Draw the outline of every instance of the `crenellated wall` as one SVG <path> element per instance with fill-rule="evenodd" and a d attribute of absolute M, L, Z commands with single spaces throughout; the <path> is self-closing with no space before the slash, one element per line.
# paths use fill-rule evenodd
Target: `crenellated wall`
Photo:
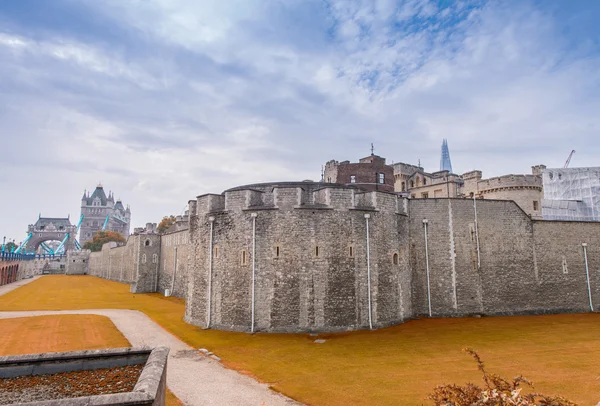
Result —
<path fill-rule="evenodd" d="M 157 292 L 160 257 L 160 236 L 156 234 L 140 234 L 129 236 L 126 245 L 119 246 L 114 242 L 104 244 L 101 251 L 90 253 L 89 274 L 111 280 L 131 284 L 131 292 L 136 293 Z"/>
<path fill-rule="evenodd" d="M 287 331 L 342 331 L 369 327 L 368 273 L 371 273 L 371 323 L 375 327 L 397 324 L 410 317 L 410 274 L 408 266 L 408 219 L 404 200 L 393 194 L 377 192 L 366 193 L 353 188 L 306 183 L 252 185 L 226 191 L 222 196 L 205 195 L 190 203 L 190 254 L 186 320 L 192 324 L 230 330 Z M 254 324 L 252 328 L 252 273 L 254 265 Z M 367 258 L 367 220 L 364 215 L 369 216 L 369 270 Z"/>
<path fill-rule="evenodd" d="M 202 195 L 189 202 L 189 228 L 160 235 L 150 231 L 130 236 L 125 246 L 105 245 L 101 252 L 90 254 L 90 274 L 130 284 L 132 292 L 166 292 L 186 300 L 185 320 L 195 325 L 225 330 L 287 332 L 356 330 L 394 325 L 415 317 L 428 316 L 437 317 L 457 317 L 477 314 L 492 315 L 586 312 L 600 307 L 600 223 L 534 220 L 513 201 L 484 199 L 407 199 L 392 193 L 363 191 L 351 186 L 305 182 L 286 182 L 243 186 L 215 194 Z"/>

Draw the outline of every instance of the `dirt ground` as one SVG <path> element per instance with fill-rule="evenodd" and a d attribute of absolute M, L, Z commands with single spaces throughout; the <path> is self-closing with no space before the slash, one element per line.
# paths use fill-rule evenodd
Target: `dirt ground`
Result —
<path fill-rule="evenodd" d="M 15 355 L 35 353 L 57 352 L 111 348 L 129 347 L 130 343 L 119 331 L 108 317 L 96 315 L 57 315 L 55 316 L 43 316 L 6 319 L 0 319 L 0 356 L 7 355 Z M 182 404 L 172 393 L 167 392 L 167 406 L 177 406 Z"/>
<path fill-rule="evenodd" d="M 130 286 L 89 276 L 59 276 L 43 277 L 0 298 L 0 311 L 105 308 L 133 309 L 142 311 L 166 329 L 195 348 L 208 348 L 220 357 L 225 365 L 256 377 L 284 394 L 309 405 L 411 405 L 430 404 L 424 399 L 436 385 L 444 383 L 482 382 L 473 360 L 461 350 L 465 347 L 475 348 L 486 363 L 490 372 L 510 377 L 521 374 L 534 382 L 536 391 L 548 394 L 560 394 L 582 405 L 597 404 L 600 396 L 600 314 L 590 314 L 414 320 L 399 326 L 373 331 L 321 335 L 315 337 L 304 334 L 251 334 L 203 330 L 183 322 L 184 301 L 155 294 L 134 295 L 128 292 Z M 324 344 L 314 344 L 316 338 L 326 339 Z"/>

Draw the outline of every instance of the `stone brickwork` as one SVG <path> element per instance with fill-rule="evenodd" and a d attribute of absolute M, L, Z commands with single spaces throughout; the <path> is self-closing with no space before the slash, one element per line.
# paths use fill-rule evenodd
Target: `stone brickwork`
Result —
<path fill-rule="evenodd" d="M 375 328 L 399 323 L 411 316 L 410 289 L 410 273 L 408 265 L 408 220 L 405 201 L 394 194 L 361 191 L 356 188 L 306 182 L 299 183 L 251 185 L 230 190 L 221 195 L 205 195 L 190 203 L 190 253 L 188 290 L 185 320 L 193 324 L 231 330 L 250 331 L 342 331 L 369 327 L 368 262 L 371 274 L 371 323 Z M 252 326 L 252 266 L 255 270 L 254 326 Z M 369 262 L 367 258 L 367 220 L 364 215 L 369 215 Z"/>
<path fill-rule="evenodd" d="M 171 296 L 185 298 L 187 291 L 188 269 L 189 237 L 189 231 L 187 229 L 179 231 L 165 234 L 161 236 L 159 279 L 159 287 L 158 291 L 164 294 L 168 290 Z"/>
<path fill-rule="evenodd" d="M 74 251 L 70 250 L 71 251 L 67 251 L 66 266 L 65 274 L 70 275 L 83 275 L 88 274 L 89 268 L 89 263 L 91 251 L 89 250 Z"/>
<path fill-rule="evenodd" d="M 552 222 L 531 220 L 517 205 L 509 201 L 477 201 L 477 226 L 475 226 L 475 209 L 473 200 L 459 199 L 410 200 L 410 229 L 413 307 L 415 316 L 428 315 L 427 279 L 424 218 L 427 220 L 431 307 L 433 317 L 462 316 L 472 314 L 503 315 L 590 311 L 582 244 L 587 242 L 587 253 L 591 279 L 590 283 L 594 300 L 600 301 L 600 223 Z M 479 239 L 479 267 L 478 264 L 477 239 Z"/>
<path fill-rule="evenodd" d="M 129 237 L 126 245 L 120 247 L 105 245 L 102 251 L 90 255 L 90 274 L 131 284 L 132 292 L 169 292 L 186 300 L 185 320 L 195 325 L 226 330 L 288 332 L 311 331 L 342 331 L 394 325 L 415 317 L 428 316 L 438 317 L 584 312 L 600 306 L 600 223 L 534 220 L 513 201 L 480 199 L 406 199 L 397 194 L 362 190 L 353 186 L 308 182 L 285 182 L 242 186 L 217 194 L 203 195 L 189 202 L 189 228 L 160 235 L 147 228 Z M 425 241 L 424 219 L 427 225 L 427 245 Z M 587 255 L 589 286 L 585 265 Z"/>
<path fill-rule="evenodd" d="M 125 246 L 118 246 L 113 242 L 105 244 L 100 252 L 95 252 L 90 255 L 89 271 L 91 275 L 98 276 L 107 279 L 131 284 L 131 292 L 136 293 L 157 292 L 160 257 L 160 236 L 155 234 L 130 235 Z"/>

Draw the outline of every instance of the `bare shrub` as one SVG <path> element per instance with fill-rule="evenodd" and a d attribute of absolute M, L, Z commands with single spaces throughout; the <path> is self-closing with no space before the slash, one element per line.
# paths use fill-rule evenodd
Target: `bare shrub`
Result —
<path fill-rule="evenodd" d="M 431 400 L 438 406 L 559 406 L 576 406 L 576 404 L 560 396 L 549 396 L 538 393 L 522 394 L 521 383 L 533 388 L 533 383 L 522 376 L 517 376 L 510 381 L 497 375 L 488 373 L 483 362 L 477 352 L 467 347 L 466 352 L 473 356 L 483 376 L 483 380 L 485 384 L 483 388 L 468 382 L 465 386 L 453 385 L 438 385 L 427 398 Z"/>

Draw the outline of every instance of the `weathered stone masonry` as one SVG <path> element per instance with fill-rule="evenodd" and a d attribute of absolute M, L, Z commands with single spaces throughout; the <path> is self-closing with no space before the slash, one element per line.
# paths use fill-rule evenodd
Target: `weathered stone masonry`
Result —
<path fill-rule="evenodd" d="M 187 299 L 185 321 L 204 327 L 243 331 L 338 331 L 381 327 L 400 323 L 411 318 L 429 315 L 429 301 L 432 317 L 450 317 L 476 314 L 499 315 L 591 311 L 582 243 L 586 244 L 592 305 L 600 307 L 600 223 L 533 220 L 512 201 L 460 199 L 404 199 L 392 193 L 368 192 L 341 185 L 301 182 L 252 185 L 231 189 L 220 195 L 203 195 L 190 202 L 190 229 L 167 234 L 142 234 L 131 236 L 125 246 L 112 248 L 106 245 L 101 253 L 91 253 L 89 273 L 132 284 L 132 292 L 171 291 L 173 295 Z M 428 294 L 424 220 L 427 220 L 427 245 L 430 281 Z M 369 262 L 367 258 L 367 214 L 369 225 Z M 252 283 L 254 265 L 254 320 L 253 324 Z M 369 271 L 370 277 L 371 309 L 369 313 Z"/>
<path fill-rule="evenodd" d="M 590 310 L 582 243 L 586 243 L 593 303 L 600 303 L 600 223 L 533 221 L 513 202 L 463 199 L 426 199 L 410 201 L 410 229 L 413 309 L 415 316 L 428 315 L 428 309 L 423 219 L 428 219 L 428 241 L 432 316 L 460 316 L 472 314 L 504 315 L 570 312 L 584 312 Z M 477 234 L 479 238 L 480 267 L 477 260 Z M 477 206 L 477 231 L 475 227 L 475 202 Z"/>
<path fill-rule="evenodd" d="M 379 327 L 400 323 L 410 315 L 410 273 L 406 257 L 408 249 L 408 219 L 402 199 L 391 193 L 365 193 L 350 187 L 323 187 L 319 184 L 296 184 L 258 185 L 233 189 L 222 195 L 205 195 L 190 203 L 190 238 L 192 249 L 186 312 L 186 321 L 201 326 L 244 331 L 252 329 L 252 266 L 255 265 L 255 330 L 280 331 L 329 331 L 365 328 L 370 327 L 367 282 L 366 214 L 370 215 L 371 318 L 373 327 Z M 255 258 L 253 254 L 253 221 L 256 221 Z M 210 259 L 211 222 L 213 229 L 213 255 Z M 210 311 L 208 302 L 209 283 L 211 292 Z"/>

